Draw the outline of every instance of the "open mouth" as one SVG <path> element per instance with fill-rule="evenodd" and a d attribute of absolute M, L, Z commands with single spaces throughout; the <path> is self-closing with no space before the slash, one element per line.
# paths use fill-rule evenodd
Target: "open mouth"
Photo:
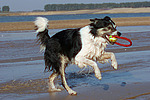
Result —
<path fill-rule="evenodd" d="M 113 37 L 113 35 L 105 35 L 104 37 L 107 41 L 109 43 L 112 45 L 114 45 L 117 40 L 117 38 Z M 114 36 L 115 36 L 116 35 L 114 35 Z"/>
<path fill-rule="evenodd" d="M 107 42 L 108 43 L 112 45 L 114 45 L 117 40 L 118 39 L 116 38 L 121 36 L 121 33 L 117 31 L 113 31 L 115 32 L 111 32 L 107 33 L 109 32 L 103 34 L 102 36 Z"/>

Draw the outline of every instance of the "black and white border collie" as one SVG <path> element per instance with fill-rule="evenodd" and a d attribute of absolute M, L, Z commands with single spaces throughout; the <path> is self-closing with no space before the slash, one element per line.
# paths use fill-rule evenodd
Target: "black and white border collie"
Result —
<path fill-rule="evenodd" d="M 61 91 L 61 89 L 56 88 L 54 84 L 54 79 L 60 75 L 61 75 L 62 82 L 63 86 L 67 91 L 70 95 L 75 95 L 78 93 L 74 91 L 67 85 L 67 84 L 65 76 L 65 68 L 66 68 L 68 64 L 76 64 L 79 68 L 83 68 L 87 66 L 87 65 L 92 67 L 93 68 L 95 73 L 95 77 L 99 79 L 100 81 L 101 77 L 102 79 L 100 70 L 96 62 L 100 62 L 101 63 L 105 62 L 109 59 L 110 59 L 112 63 L 111 64 L 115 70 L 116 68 L 117 70 L 117 62 L 114 53 L 110 52 L 105 52 L 106 45 L 109 44 L 114 44 L 113 42 L 109 41 L 108 35 L 116 35 L 120 36 L 122 34 L 116 30 L 116 26 L 114 22 L 112 21 L 110 17 L 106 16 L 105 18 L 101 19 L 90 19 L 91 23 L 85 27 L 73 29 L 68 29 L 61 31 L 57 33 L 51 37 L 48 34 L 48 20 L 45 18 L 41 17 L 37 17 L 37 18 L 34 23 L 35 23 L 37 29 L 36 30 L 38 39 L 40 43 L 41 47 L 45 52 L 44 54 L 45 66 L 45 70 L 52 71 L 54 71 L 53 72 L 49 78 L 49 85 L 50 83 L 49 89 L 52 91 Z"/>

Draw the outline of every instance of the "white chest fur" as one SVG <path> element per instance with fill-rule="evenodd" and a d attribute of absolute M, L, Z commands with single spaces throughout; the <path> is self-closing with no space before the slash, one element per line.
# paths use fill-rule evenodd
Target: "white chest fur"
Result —
<path fill-rule="evenodd" d="M 91 30 L 89 26 L 84 26 L 86 27 L 83 27 L 80 31 L 82 45 L 82 49 L 80 51 L 76 56 L 75 59 L 75 63 L 79 65 L 84 66 L 84 65 L 79 64 L 84 58 L 94 60 L 95 60 L 96 62 L 97 58 L 101 57 L 104 52 L 104 48 L 105 49 L 107 44 L 106 40 L 101 37 L 94 37 L 90 32 Z"/>

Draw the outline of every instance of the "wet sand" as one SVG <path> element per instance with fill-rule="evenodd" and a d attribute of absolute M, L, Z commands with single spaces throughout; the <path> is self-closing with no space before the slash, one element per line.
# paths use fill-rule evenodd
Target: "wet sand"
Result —
<path fill-rule="evenodd" d="M 72 28 L 82 27 L 89 24 L 90 23 L 89 19 L 82 19 L 80 20 L 61 20 L 53 21 L 49 21 L 49 29 L 57 29 Z M 134 17 L 130 18 L 113 18 L 113 20 L 116 24 L 118 26 L 137 26 L 150 25 L 150 17 Z M 7 23 L 0 23 L 0 31 L 11 31 L 22 30 L 20 31 L 25 30 L 33 30 L 35 29 L 34 24 L 33 22 L 9 22 Z"/>
<path fill-rule="evenodd" d="M 102 84 L 98 86 L 85 87 L 84 89 L 82 88 L 77 88 L 79 87 L 73 88 L 78 91 L 79 91 L 77 96 L 71 96 L 67 95 L 63 90 L 63 93 L 51 93 L 45 97 L 44 96 L 40 98 L 40 97 L 33 100 L 39 100 L 43 99 L 48 100 L 128 100 L 132 99 L 133 100 L 135 99 L 138 100 L 136 99 L 140 100 L 138 99 L 145 100 L 149 100 L 150 98 L 145 98 L 144 96 L 144 98 L 141 96 L 149 95 L 150 97 L 150 90 L 149 90 L 150 88 L 148 88 L 150 83 L 149 82 L 147 83 L 136 83 L 128 84 L 121 82 L 123 83 L 117 84 Z M 148 93 L 145 93 L 143 92 L 148 91 Z M 140 90 L 139 88 L 140 86 Z M 137 95 L 138 94 L 140 95 Z"/>
<path fill-rule="evenodd" d="M 118 30 L 122 32 L 122 36 L 130 38 L 134 44 L 128 48 L 115 45 L 111 46 L 109 45 L 106 51 L 111 51 L 115 53 L 118 64 L 118 70 L 114 70 L 109 63 L 103 64 L 97 64 L 101 70 L 102 74 L 102 80 L 96 79 L 93 72 L 91 67 L 86 69 L 87 70 L 79 69 L 76 65 L 71 65 L 66 69 L 66 73 L 67 81 L 69 85 L 74 90 L 78 92 L 78 96 L 69 96 L 67 92 L 64 90 L 61 92 L 54 92 L 52 93 L 48 92 L 48 78 L 51 73 L 44 73 L 44 68 L 43 53 L 39 53 L 39 46 L 36 42 L 36 33 L 32 31 L 26 31 L 0 32 L 0 92 L 0 100 L 7 100 L 11 99 L 18 100 L 22 99 L 29 100 L 42 100 L 40 99 L 49 100 L 85 100 L 83 99 L 92 100 L 117 100 L 124 99 L 122 100 L 133 99 L 139 99 L 150 100 L 150 86 L 149 88 L 150 80 L 150 72 L 149 74 L 150 68 L 150 37 L 150 26 L 125 26 L 121 27 L 118 27 Z M 60 29 L 50 29 L 50 36 L 56 32 L 60 31 Z M 55 81 L 61 84 L 60 77 Z"/>

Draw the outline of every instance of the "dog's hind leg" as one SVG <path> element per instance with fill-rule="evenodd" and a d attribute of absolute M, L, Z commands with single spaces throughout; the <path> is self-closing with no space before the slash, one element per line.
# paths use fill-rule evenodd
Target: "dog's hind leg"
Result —
<path fill-rule="evenodd" d="M 65 72 L 65 68 L 63 66 L 61 69 L 61 75 L 62 83 L 64 87 L 70 95 L 77 95 L 77 93 L 71 89 L 68 85 L 66 81 Z"/>
<path fill-rule="evenodd" d="M 55 86 L 54 81 L 55 79 L 59 74 L 55 72 L 53 72 L 49 78 L 49 91 L 53 91 L 57 92 L 61 91 L 61 89 L 57 89 Z"/>
<path fill-rule="evenodd" d="M 67 65 L 67 61 L 66 57 L 63 57 L 62 55 L 61 60 L 61 66 L 60 71 L 62 82 L 63 87 L 65 88 L 70 95 L 77 95 L 77 93 L 70 88 L 67 83 L 65 75 L 65 69 Z"/>

